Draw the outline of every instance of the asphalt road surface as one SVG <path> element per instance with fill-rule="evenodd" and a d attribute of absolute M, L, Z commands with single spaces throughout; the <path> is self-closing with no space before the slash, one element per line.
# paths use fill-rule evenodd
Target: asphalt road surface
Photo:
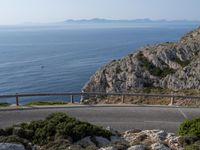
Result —
<path fill-rule="evenodd" d="M 69 107 L 61 108 L 59 107 L 55 108 L 25 109 L 18 110 L 14 109 L 10 110 L 0 110 L 0 128 L 4 128 L 18 123 L 25 122 L 29 122 L 33 120 L 43 119 L 44 118 L 51 113 L 56 112 L 63 112 L 69 115 L 77 118 L 84 121 L 87 121 L 94 124 L 106 127 L 109 126 L 119 131 L 123 131 L 135 128 L 138 129 L 162 129 L 169 132 L 175 132 L 177 128 L 182 121 L 186 119 L 190 119 L 200 117 L 200 108 L 187 108 L 165 107 L 139 107 L 117 106 L 75 106 L 73 107 Z"/>

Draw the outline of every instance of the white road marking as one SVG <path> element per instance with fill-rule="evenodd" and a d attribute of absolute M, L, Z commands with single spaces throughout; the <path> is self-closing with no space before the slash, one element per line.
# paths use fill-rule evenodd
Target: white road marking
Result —
<path fill-rule="evenodd" d="M 188 119 L 187 115 L 180 109 L 182 108 L 178 108 L 179 112 L 182 114 L 185 119 Z"/>

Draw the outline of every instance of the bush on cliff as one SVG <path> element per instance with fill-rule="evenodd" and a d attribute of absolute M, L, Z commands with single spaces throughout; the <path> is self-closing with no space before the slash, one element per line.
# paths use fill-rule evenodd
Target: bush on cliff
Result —
<path fill-rule="evenodd" d="M 162 68 L 157 67 L 145 57 L 142 53 L 143 52 L 139 52 L 137 56 L 138 60 L 141 62 L 143 67 L 147 70 L 148 70 L 151 75 L 163 78 L 164 77 L 165 77 L 170 74 L 173 74 L 175 72 L 174 69 L 173 69 L 166 65 L 165 67 L 161 69 Z"/>

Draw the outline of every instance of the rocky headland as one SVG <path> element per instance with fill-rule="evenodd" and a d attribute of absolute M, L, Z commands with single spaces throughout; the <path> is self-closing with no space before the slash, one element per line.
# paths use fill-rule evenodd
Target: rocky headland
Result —
<path fill-rule="evenodd" d="M 130 54 L 123 58 L 118 60 L 114 60 L 102 67 L 98 70 L 96 72 L 85 85 L 83 88 L 83 92 L 125 92 L 152 91 L 157 91 L 166 93 L 177 92 L 181 92 L 187 94 L 199 94 L 200 86 L 200 27 L 184 35 L 180 40 L 174 43 L 170 42 L 149 46 L 149 45 L 139 49 L 136 53 Z"/>

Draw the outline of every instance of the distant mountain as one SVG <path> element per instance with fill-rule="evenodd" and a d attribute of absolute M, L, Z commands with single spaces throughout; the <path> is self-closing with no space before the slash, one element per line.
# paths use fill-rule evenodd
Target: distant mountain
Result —
<path fill-rule="evenodd" d="M 69 19 L 63 22 L 66 23 L 200 23 L 200 21 L 196 20 L 164 20 L 166 19 L 158 20 L 152 20 L 147 18 L 143 19 L 126 20 L 118 20 L 104 19 L 98 18 L 95 18 L 91 19 L 81 19 L 79 20 Z"/>

